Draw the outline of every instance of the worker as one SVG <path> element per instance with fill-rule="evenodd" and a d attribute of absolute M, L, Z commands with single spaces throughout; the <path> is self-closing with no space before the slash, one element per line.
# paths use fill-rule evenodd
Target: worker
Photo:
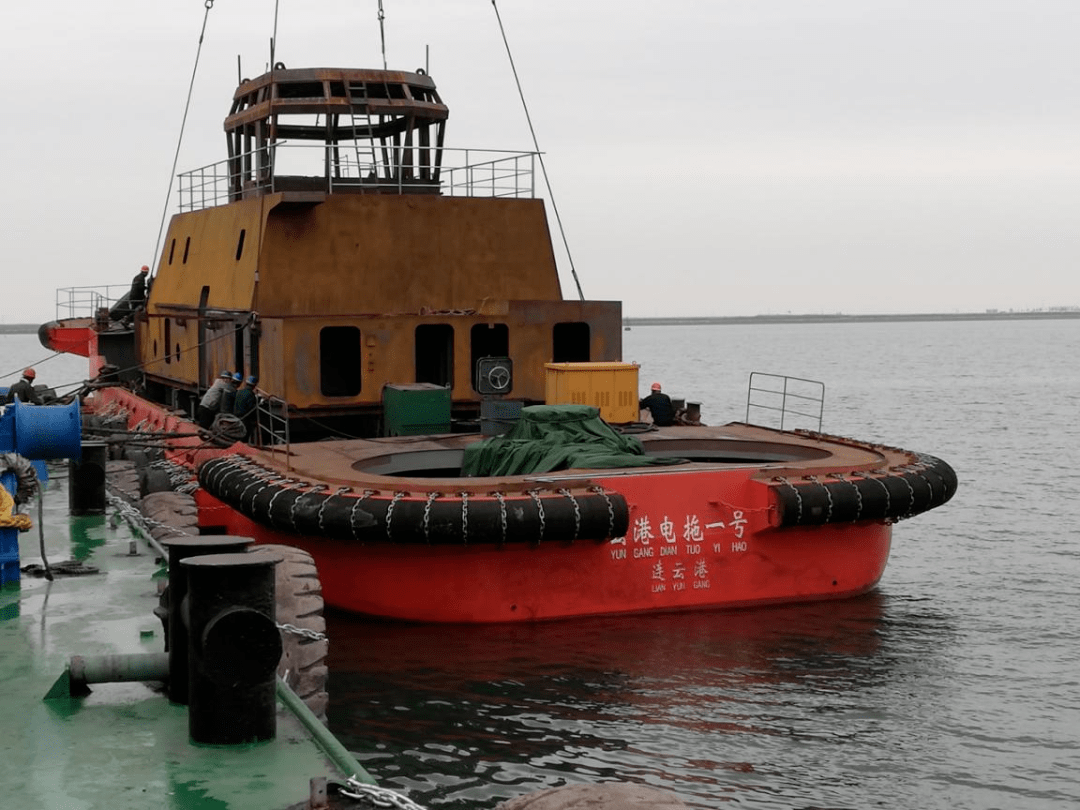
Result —
<path fill-rule="evenodd" d="M 42 400 L 35 390 L 34 383 L 36 376 L 35 370 L 31 367 L 25 369 L 21 379 L 10 387 L 4 401 L 7 403 L 13 403 L 17 397 L 21 402 L 38 405 L 42 405 Z"/>
<path fill-rule="evenodd" d="M 203 396 L 197 409 L 196 420 L 201 427 L 208 429 L 212 424 L 216 415 L 220 412 L 221 401 L 225 391 L 233 389 L 233 374 L 227 370 L 223 370 L 215 381 Z"/>
<path fill-rule="evenodd" d="M 237 389 L 241 384 L 243 380 L 243 376 L 241 372 L 237 372 L 232 375 L 229 386 L 223 390 L 219 405 L 219 413 L 232 415 L 234 412 L 234 405 Z"/>
<path fill-rule="evenodd" d="M 146 300 L 148 288 L 147 282 L 149 271 L 149 267 L 144 265 L 135 277 L 132 282 L 128 297 L 128 302 L 129 310 L 133 312 L 142 307 Z"/>
<path fill-rule="evenodd" d="M 257 401 L 255 388 L 258 378 L 252 375 L 246 378 L 236 393 L 233 408 L 233 414 L 239 418 L 245 425 L 248 441 L 255 439 L 254 430 L 256 422 L 256 415 Z"/>
<path fill-rule="evenodd" d="M 651 384 L 651 394 L 640 401 L 639 405 L 642 410 L 646 409 L 650 411 L 654 425 L 659 426 L 669 426 L 674 423 L 675 415 L 675 410 L 671 400 L 666 394 L 662 393 L 662 387 L 658 381 Z"/>

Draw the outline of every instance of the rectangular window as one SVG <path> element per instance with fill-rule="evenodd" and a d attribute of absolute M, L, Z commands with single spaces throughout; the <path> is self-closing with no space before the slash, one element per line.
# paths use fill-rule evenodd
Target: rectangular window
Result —
<path fill-rule="evenodd" d="M 552 362 L 590 362 L 590 328 L 587 322 L 564 322 L 555 324 L 553 328 L 553 341 Z"/>
<path fill-rule="evenodd" d="M 508 328 L 506 324 L 475 324 L 470 331 L 472 388 L 477 390 L 477 361 L 486 357 L 493 357 L 502 358 L 509 357 L 509 339 Z"/>
<path fill-rule="evenodd" d="M 362 354 L 360 329 L 349 326 L 333 326 L 320 329 L 320 391 L 323 396 L 332 397 L 353 397 L 361 392 L 361 380 Z"/>
<path fill-rule="evenodd" d="M 422 324 L 415 329 L 415 383 L 429 383 L 441 386 L 453 386 L 453 376 L 454 329 L 450 324 Z"/>

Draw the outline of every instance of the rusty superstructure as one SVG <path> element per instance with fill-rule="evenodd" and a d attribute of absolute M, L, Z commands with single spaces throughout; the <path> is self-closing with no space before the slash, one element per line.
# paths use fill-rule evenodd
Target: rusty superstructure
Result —
<path fill-rule="evenodd" d="M 621 305 L 617 302 L 563 300 L 543 202 L 533 195 L 534 154 L 447 149 L 444 145 L 448 113 L 431 78 L 422 72 L 345 69 L 287 69 L 281 67 L 238 86 L 225 125 L 229 159 L 181 176 L 181 210 L 170 223 L 146 308 L 135 317 L 137 353 L 151 397 L 185 410 L 223 368 L 259 377 L 259 389 L 285 405 L 296 426 L 315 417 L 350 435 L 372 435 L 376 427 L 384 385 L 426 383 L 450 388 L 455 416 L 475 415 L 486 390 L 480 360 L 504 357 L 515 374 L 494 392 L 527 402 L 543 402 L 545 362 L 617 361 L 621 353 Z"/>

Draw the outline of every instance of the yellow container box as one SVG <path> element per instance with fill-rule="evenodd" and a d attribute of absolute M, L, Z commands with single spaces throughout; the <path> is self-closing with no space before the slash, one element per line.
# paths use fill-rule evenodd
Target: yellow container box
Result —
<path fill-rule="evenodd" d="M 632 363 L 602 362 L 582 362 L 578 363 L 545 363 L 545 404 L 585 404 L 597 407 L 604 421 L 615 424 L 637 422 L 639 417 L 638 374 L 639 365 Z"/>

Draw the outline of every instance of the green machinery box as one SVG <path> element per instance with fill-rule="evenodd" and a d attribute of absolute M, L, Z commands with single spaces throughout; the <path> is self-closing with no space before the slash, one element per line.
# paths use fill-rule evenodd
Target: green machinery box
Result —
<path fill-rule="evenodd" d="M 383 436 L 405 436 L 444 433 L 451 433 L 451 393 L 450 388 L 427 383 L 385 385 L 383 389 Z"/>

